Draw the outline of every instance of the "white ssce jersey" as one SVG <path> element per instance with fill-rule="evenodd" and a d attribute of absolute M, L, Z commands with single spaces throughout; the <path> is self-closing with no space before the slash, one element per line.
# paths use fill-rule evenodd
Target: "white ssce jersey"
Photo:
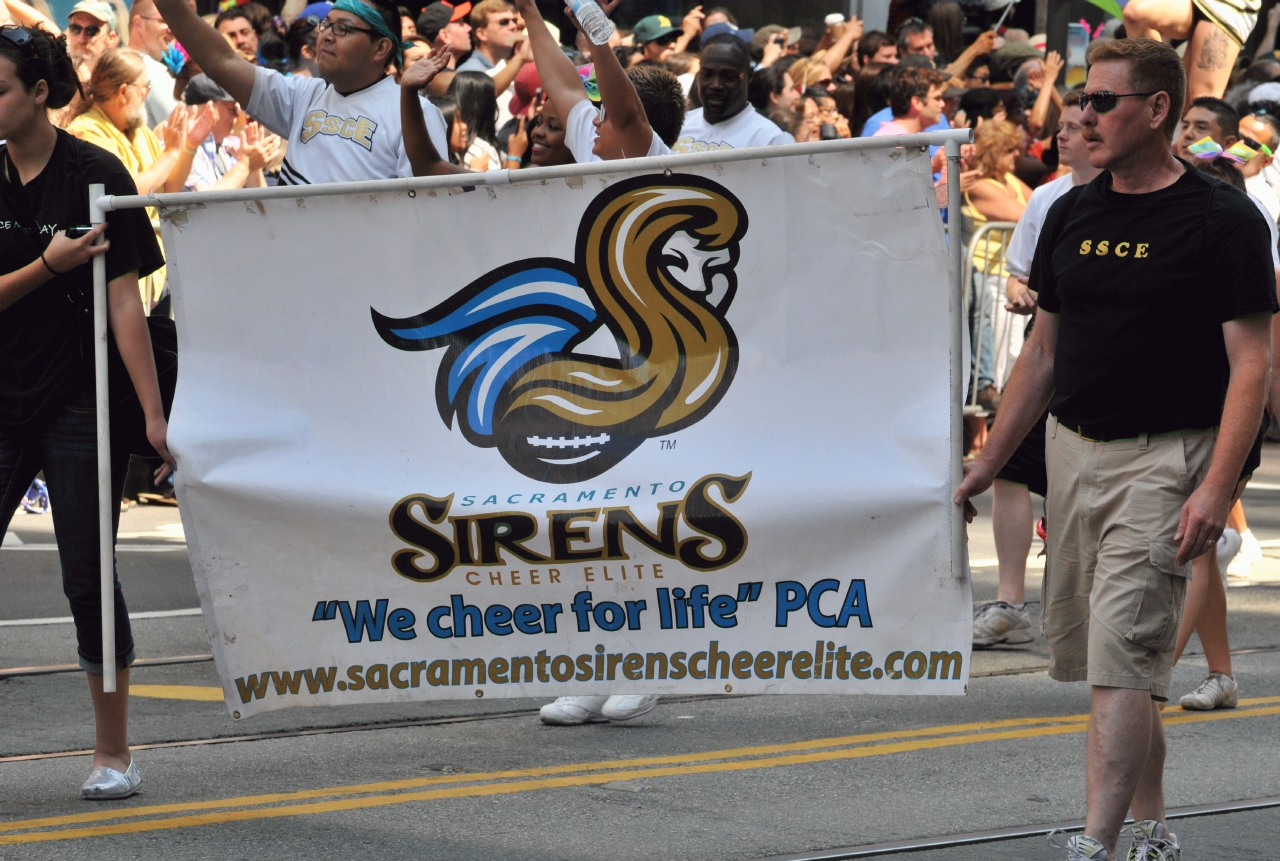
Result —
<path fill-rule="evenodd" d="M 288 146 L 280 176 L 281 184 L 309 184 L 389 179 L 413 176 L 412 169 L 404 147 L 400 111 L 401 88 L 392 77 L 384 77 L 377 84 L 344 96 L 322 79 L 290 76 L 258 66 L 247 112 L 270 131 L 287 139 Z M 438 153 L 447 154 L 447 135 L 443 115 L 434 105 L 422 99 L 428 133 Z"/>

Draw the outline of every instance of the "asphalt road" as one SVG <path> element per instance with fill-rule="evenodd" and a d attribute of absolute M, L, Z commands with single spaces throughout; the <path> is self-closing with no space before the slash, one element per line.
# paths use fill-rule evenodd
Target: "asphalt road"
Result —
<path fill-rule="evenodd" d="M 0 679 L 0 859 L 150 858 L 291 859 L 752 859 L 1076 819 L 1084 812 L 1083 752 L 1088 687 L 1051 682 L 1041 670 L 1047 655 L 1039 643 L 975 653 L 969 695 L 963 698 L 819 697 L 725 697 L 665 702 L 649 715 L 628 724 L 546 728 L 532 714 L 542 700 L 456 701 L 398 706 L 295 709 L 234 722 L 219 699 L 215 666 L 207 662 L 135 668 L 131 726 L 145 792 L 125 802 L 93 805 L 75 798 L 90 763 L 86 755 L 46 756 L 92 745 L 91 712 L 81 673 L 33 675 Z M 1280 795 L 1280 448 L 1270 447 L 1246 504 L 1258 539 L 1277 542 L 1253 583 L 1229 589 L 1230 623 L 1242 707 L 1206 715 L 1165 711 L 1171 750 L 1167 784 L 1171 808 Z M 13 621 L 65 617 L 56 560 L 49 518 L 19 515 L 11 526 L 23 548 L 0 550 L 0 668 L 72 663 L 76 658 L 70 624 L 13 625 Z M 139 507 L 122 518 L 120 562 L 127 597 L 135 614 L 181 610 L 197 604 L 175 510 Z M 1280 857 L 1280 808 L 1175 822 L 1187 859 L 1275 859 Z M 201 619 L 190 615 L 135 620 L 140 658 L 207 653 Z M 920 859 L 1062 859 L 1038 837 L 918 853 Z M 1202 657 L 1189 653 L 1174 673 L 1174 692 L 1190 690 L 1206 672 Z M 971 530 L 970 556 L 978 564 L 994 557 L 989 519 L 981 518 Z M 994 568 L 974 569 L 975 598 L 994 597 Z M 274 732 L 287 735 L 248 742 L 233 738 Z M 1028 575 L 1029 595 L 1038 587 L 1038 569 Z"/>

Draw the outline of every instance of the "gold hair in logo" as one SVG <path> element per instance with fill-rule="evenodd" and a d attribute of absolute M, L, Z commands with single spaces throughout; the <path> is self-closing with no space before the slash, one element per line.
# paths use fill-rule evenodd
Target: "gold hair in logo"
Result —
<path fill-rule="evenodd" d="M 725 394 L 737 369 L 737 341 L 724 315 L 736 293 L 739 244 L 747 229 L 747 214 L 735 196 L 718 183 L 693 175 L 644 176 L 615 184 L 594 199 L 580 221 L 575 262 L 539 257 L 507 264 L 481 277 L 435 308 L 410 318 L 392 319 L 371 309 L 374 325 L 386 343 L 403 350 L 447 349 L 437 380 L 437 405 L 447 426 L 456 414 L 464 437 L 477 446 L 496 447 L 508 463 L 523 474 L 540 481 L 568 483 L 591 479 L 618 463 L 647 438 L 674 433 L 703 419 Z"/>

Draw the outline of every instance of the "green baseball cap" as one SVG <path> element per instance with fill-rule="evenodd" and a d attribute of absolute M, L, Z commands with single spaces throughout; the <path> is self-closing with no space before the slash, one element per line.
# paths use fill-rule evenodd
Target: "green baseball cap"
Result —
<path fill-rule="evenodd" d="M 644 44 L 661 38 L 672 33 L 681 32 L 682 28 L 674 25 L 671 19 L 663 15 L 651 15 L 640 20 L 636 25 L 633 31 L 636 44 Z"/>

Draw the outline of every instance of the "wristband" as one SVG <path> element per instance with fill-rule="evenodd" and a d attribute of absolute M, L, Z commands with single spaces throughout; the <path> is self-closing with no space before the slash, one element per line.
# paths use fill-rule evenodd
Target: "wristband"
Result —
<path fill-rule="evenodd" d="M 66 273 L 61 273 L 56 270 L 50 265 L 42 252 L 40 258 L 42 262 L 45 267 L 52 275 L 56 276 L 60 276 Z"/>
<path fill-rule="evenodd" d="M 190 155 L 194 155 L 198 152 L 198 148 L 193 148 L 189 146 L 184 146 L 184 153 Z"/>
<path fill-rule="evenodd" d="M 505 160 L 511 162 L 522 163 L 523 156 L 514 156 L 508 155 Z"/>

